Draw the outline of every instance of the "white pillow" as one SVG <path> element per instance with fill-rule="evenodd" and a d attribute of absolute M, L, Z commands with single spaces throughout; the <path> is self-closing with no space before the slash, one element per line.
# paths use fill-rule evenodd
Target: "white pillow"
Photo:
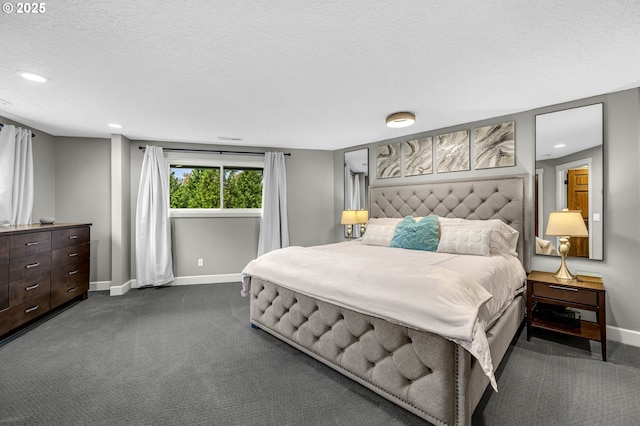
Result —
<path fill-rule="evenodd" d="M 365 234 L 362 238 L 362 244 L 381 246 L 386 246 L 388 247 L 394 235 L 396 226 L 403 218 L 372 218 L 367 222 Z"/>
<path fill-rule="evenodd" d="M 464 229 L 466 228 L 473 229 L 487 229 L 492 231 L 491 234 L 490 251 L 491 255 L 508 255 L 517 256 L 517 245 L 519 232 L 499 219 L 479 220 L 471 220 L 456 218 L 448 218 L 440 217 L 440 222 L 441 232 L 444 233 L 447 229 L 452 227 Z"/>
<path fill-rule="evenodd" d="M 441 236 L 437 251 L 440 253 L 448 253 L 469 255 L 490 256 L 491 235 L 493 231 L 490 229 L 475 228 L 467 226 L 465 227 L 452 226 L 441 230 Z"/>

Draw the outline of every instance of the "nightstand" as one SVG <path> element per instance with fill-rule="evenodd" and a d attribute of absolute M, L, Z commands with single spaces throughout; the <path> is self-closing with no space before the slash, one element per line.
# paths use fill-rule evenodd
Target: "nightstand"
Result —
<path fill-rule="evenodd" d="M 605 289 L 603 284 L 573 280 L 561 280 L 554 278 L 552 273 L 536 271 L 532 271 L 528 276 L 527 285 L 527 340 L 530 340 L 532 329 L 542 329 L 579 337 L 601 342 L 603 362 L 607 359 L 606 344 L 606 332 Z M 537 303 L 542 303 L 556 306 L 573 308 L 595 312 L 597 321 L 593 322 L 577 319 L 575 323 L 564 322 L 548 318 L 536 317 L 535 307 Z"/>

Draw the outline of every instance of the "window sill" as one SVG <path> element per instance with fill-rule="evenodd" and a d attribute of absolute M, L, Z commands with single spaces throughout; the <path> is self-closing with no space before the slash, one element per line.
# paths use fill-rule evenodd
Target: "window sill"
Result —
<path fill-rule="evenodd" d="M 262 209 L 170 209 L 170 218 L 209 218 L 214 217 L 218 218 L 223 217 L 261 217 Z"/>

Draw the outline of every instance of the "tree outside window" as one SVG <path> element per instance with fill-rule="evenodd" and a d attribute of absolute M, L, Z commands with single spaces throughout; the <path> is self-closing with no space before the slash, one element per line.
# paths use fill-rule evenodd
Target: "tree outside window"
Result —
<path fill-rule="evenodd" d="M 224 209 L 261 209 L 262 195 L 263 168 L 237 167 L 207 167 L 170 165 L 170 208 L 179 209 L 220 209 L 222 204 Z"/>

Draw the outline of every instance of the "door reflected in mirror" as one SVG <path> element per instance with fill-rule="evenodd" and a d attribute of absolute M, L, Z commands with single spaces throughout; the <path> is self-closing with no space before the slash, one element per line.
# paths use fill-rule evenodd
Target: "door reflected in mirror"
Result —
<path fill-rule="evenodd" d="M 344 210 L 355 210 L 368 209 L 368 199 L 367 201 L 369 180 L 368 167 L 368 150 L 367 148 L 354 151 L 346 152 L 344 156 L 344 192 L 345 196 L 344 201 Z M 356 238 L 360 237 L 360 226 L 354 226 L 352 232 L 352 237 Z"/>
<path fill-rule="evenodd" d="M 589 233 L 587 238 L 570 238 L 571 246 L 569 256 L 573 256 L 599 260 L 603 260 L 603 224 L 602 220 L 603 202 L 603 103 L 543 114 L 536 115 L 536 168 L 535 191 L 535 254 L 557 255 L 557 237 L 545 236 L 545 224 L 551 211 L 567 208 L 571 210 L 580 210 Z"/>

